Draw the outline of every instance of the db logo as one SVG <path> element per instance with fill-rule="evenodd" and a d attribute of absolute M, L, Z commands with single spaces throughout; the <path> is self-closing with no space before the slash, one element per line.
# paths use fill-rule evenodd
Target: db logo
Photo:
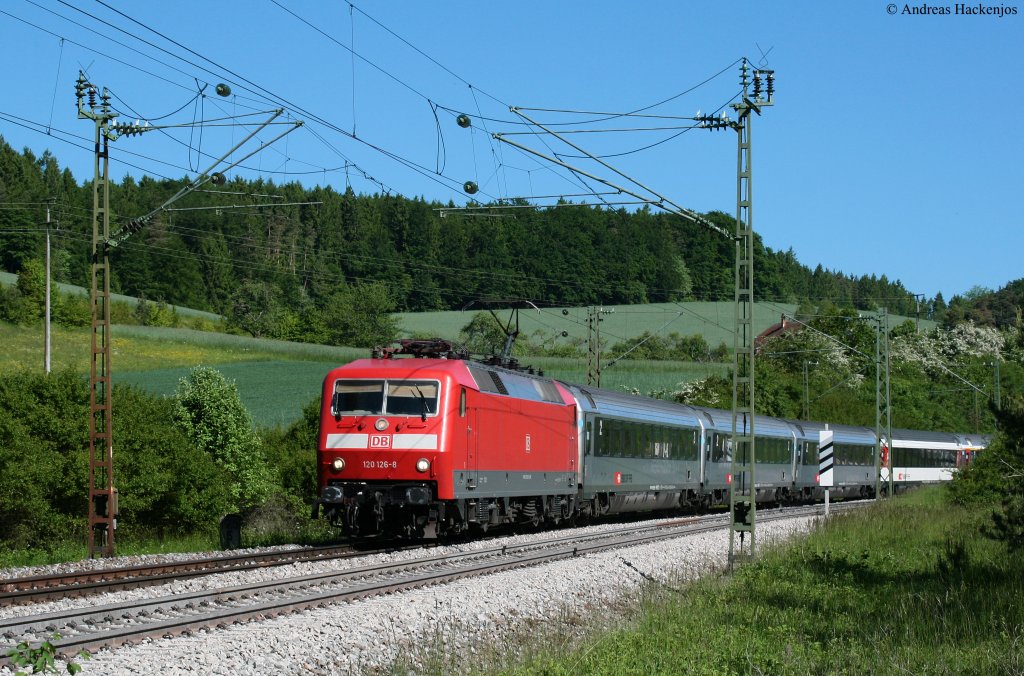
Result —
<path fill-rule="evenodd" d="M 369 442 L 369 447 L 373 449 L 384 449 L 391 448 L 391 435 L 370 435 Z"/>

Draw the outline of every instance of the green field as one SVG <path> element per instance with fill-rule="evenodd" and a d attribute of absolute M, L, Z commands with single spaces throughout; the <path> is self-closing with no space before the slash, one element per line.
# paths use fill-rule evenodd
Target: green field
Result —
<path fill-rule="evenodd" d="M 327 372 L 339 364 L 331 362 L 282 361 L 225 362 L 215 366 L 228 380 L 236 382 L 242 402 L 250 412 L 257 426 L 266 428 L 285 427 L 299 418 L 303 407 L 315 398 L 319 397 L 321 385 Z M 136 386 L 155 394 L 168 396 L 173 395 L 180 379 L 189 372 L 187 366 L 147 371 L 125 371 L 114 375 L 115 385 L 127 384 Z"/>
<path fill-rule="evenodd" d="M 735 310 L 733 302 L 687 302 L 624 306 L 602 306 L 610 312 L 601 315 L 600 331 L 604 349 L 618 342 L 639 336 L 645 332 L 664 336 L 674 332 L 684 336 L 701 334 L 712 348 L 723 342 L 731 349 Z M 519 311 L 519 328 L 522 335 L 530 337 L 533 343 L 565 344 L 573 340 L 586 340 L 588 336 L 588 308 L 560 308 L 524 309 Z M 397 314 L 402 332 L 408 336 L 433 336 L 456 340 L 460 331 L 481 308 L 471 308 L 464 311 L 447 311 Z M 792 317 L 798 307 L 794 304 L 757 302 L 754 307 L 753 330 L 758 333 L 779 322 L 783 313 Z M 890 325 L 895 326 L 911 318 L 898 315 L 890 315 Z M 494 310 L 498 317 L 507 322 L 510 316 L 510 310 Z M 935 328 L 935 322 L 921 320 L 922 330 Z M 536 333 L 542 340 L 533 340 Z M 561 338 L 562 331 L 569 334 Z"/>
<path fill-rule="evenodd" d="M 258 425 L 266 427 L 286 425 L 298 418 L 304 405 L 318 395 L 322 379 L 331 368 L 368 355 L 369 350 L 297 343 L 185 329 L 116 325 L 111 329 L 112 369 L 115 384 L 131 384 L 160 395 L 170 395 L 188 369 L 200 364 L 216 367 L 237 384 L 241 397 Z M 602 343 L 606 346 L 648 331 L 664 335 L 674 331 L 683 335 L 702 334 L 712 347 L 724 341 L 731 347 L 732 303 L 695 303 L 610 307 L 601 324 Z M 714 363 L 621 361 L 609 367 L 607 355 L 600 382 L 603 387 L 648 393 L 674 390 L 682 383 L 728 373 L 727 365 Z M 587 313 L 586 308 L 521 310 L 519 319 L 520 331 L 528 337 L 538 331 L 558 341 L 587 338 Z M 21 327 L 0 323 L 0 369 L 43 368 L 42 327 Z M 428 335 L 454 339 L 472 317 L 473 311 L 398 314 L 402 331 L 407 335 Z M 69 367 L 87 374 L 89 365 L 89 330 L 54 327 L 52 335 L 52 365 L 56 369 Z M 552 377 L 575 383 L 587 383 L 587 359 L 531 357 L 521 360 Z M 778 321 L 781 313 L 795 311 L 792 305 L 756 304 L 755 330 L 760 331 Z M 508 310 L 497 314 L 507 319 Z M 570 336 L 559 337 L 563 330 Z"/>
<path fill-rule="evenodd" d="M 201 364 L 215 367 L 236 383 L 242 400 L 259 426 L 270 427 L 289 424 L 300 417 L 302 407 L 319 394 L 320 386 L 329 369 L 367 355 L 369 350 L 294 343 L 180 329 L 116 325 L 111 329 L 112 371 L 114 384 L 130 384 L 159 395 L 173 395 L 179 380 L 193 367 Z M 42 330 L 36 327 L 29 328 L 0 324 L 0 367 L 7 371 L 20 368 L 39 370 L 43 369 Z M 89 330 L 55 328 L 52 337 L 52 365 L 54 369 L 72 368 L 86 375 L 89 362 Z"/>
<path fill-rule="evenodd" d="M 641 335 L 645 331 L 661 335 L 675 332 L 683 335 L 702 334 L 712 347 L 724 341 L 731 347 L 735 308 L 731 302 L 688 302 L 654 304 L 635 306 L 604 306 L 600 328 L 603 343 L 609 345 Z M 544 308 L 519 311 L 519 328 L 522 335 L 531 336 L 538 331 L 545 337 L 559 336 L 564 331 L 569 334 L 567 338 L 559 338 L 563 343 L 572 339 L 586 339 L 588 334 L 588 308 Z M 401 328 L 408 335 L 430 335 L 450 339 L 456 339 L 460 329 L 468 324 L 479 308 L 472 308 L 465 311 L 452 311 L 397 314 Z M 755 307 L 754 330 L 759 333 L 778 321 L 783 312 L 791 314 L 796 310 L 796 305 L 757 303 Z M 510 310 L 494 310 L 504 322 L 509 318 Z"/>
<path fill-rule="evenodd" d="M 215 367 L 236 383 L 243 402 L 251 412 L 257 425 L 264 427 L 284 426 L 299 418 L 303 406 L 318 395 L 323 378 L 330 369 L 356 359 L 370 356 L 367 349 L 304 344 L 182 329 L 117 325 L 111 329 L 113 378 L 115 384 L 130 384 L 159 395 L 173 395 L 179 380 L 193 367 L 200 364 Z M 601 386 L 618 389 L 635 389 L 643 393 L 674 389 L 680 383 L 728 372 L 726 365 L 683 362 L 653 362 L 624 360 L 603 371 Z M 20 327 L 0 323 L 0 368 L 7 370 L 21 368 L 42 369 L 42 327 Z M 54 369 L 71 368 L 87 374 L 89 361 L 89 330 L 55 327 L 52 336 L 52 364 Z M 585 358 L 537 358 L 523 359 L 523 364 L 545 372 L 549 376 L 576 383 L 586 383 L 587 365 Z"/>

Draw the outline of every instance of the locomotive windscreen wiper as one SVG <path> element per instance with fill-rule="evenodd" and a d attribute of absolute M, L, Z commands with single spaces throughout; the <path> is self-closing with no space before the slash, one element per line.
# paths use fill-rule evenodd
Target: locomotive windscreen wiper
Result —
<path fill-rule="evenodd" d="M 426 421 L 428 412 L 428 406 L 427 401 L 419 386 L 416 384 L 415 389 L 420 399 L 421 403 L 421 421 L 424 422 Z"/>

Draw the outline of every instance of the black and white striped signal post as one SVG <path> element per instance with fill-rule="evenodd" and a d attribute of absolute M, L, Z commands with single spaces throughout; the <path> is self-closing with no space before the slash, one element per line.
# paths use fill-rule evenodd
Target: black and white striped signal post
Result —
<path fill-rule="evenodd" d="M 833 440 L 833 431 L 827 430 L 819 431 L 819 485 L 825 488 L 825 515 L 829 516 L 829 508 L 830 488 L 834 485 L 833 472 L 834 463 Z"/>

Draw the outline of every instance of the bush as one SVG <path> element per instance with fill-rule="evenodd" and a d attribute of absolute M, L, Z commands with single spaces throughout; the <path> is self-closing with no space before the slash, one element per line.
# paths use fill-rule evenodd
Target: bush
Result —
<path fill-rule="evenodd" d="M 197 447 L 208 455 L 229 477 L 228 487 L 231 497 L 228 511 L 234 512 L 259 504 L 270 494 L 272 485 L 271 474 L 263 454 L 260 436 L 254 431 L 250 414 L 241 402 L 236 386 L 215 369 L 200 366 L 193 369 L 179 382 L 173 414 L 176 425 Z"/>
<path fill-rule="evenodd" d="M 274 473 L 279 477 L 282 489 L 289 497 L 311 504 L 316 495 L 316 453 L 319 429 L 320 399 L 319 396 L 304 406 L 301 419 L 295 422 L 284 431 L 274 430 L 267 432 L 264 443 L 264 453 L 268 463 Z"/>
<path fill-rule="evenodd" d="M 89 298 L 83 295 L 75 294 L 61 294 L 54 308 L 54 319 L 58 324 L 68 327 L 81 327 L 91 325 L 91 311 Z"/>
<path fill-rule="evenodd" d="M 172 399 L 155 397 L 131 386 L 117 386 L 113 398 L 113 432 L 116 454 L 115 483 L 119 491 L 120 522 L 135 532 L 152 532 L 162 536 L 168 533 L 183 534 L 198 530 L 209 532 L 217 526 L 217 517 L 230 510 L 231 500 L 228 477 L 209 455 L 192 443 L 173 422 L 175 403 Z"/>
<path fill-rule="evenodd" d="M 88 380 L 70 369 L 46 375 L 24 371 L 0 377 L 0 401 L 4 401 L 5 413 L 0 419 L 0 544 L 9 549 L 59 551 L 66 543 L 84 540 L 88 502 Z M 120 497 L 119 534 L 210 532 L 230 505 L 229 485 L 223 470 L 173 426 L 174 401 L 151 396 L 135 388 L 118 386 L 112 394 L 115 459 L 114 482 Z"/>
<path fill-rule="evenodd" d="M 614 344 L 609 351 L 617 358 L 640 360 L 664 360 L 705 362 L 710 361 L 719 361 L 728 354 L 728 349 L 722 344 L 713 351 L 702 334 L 683 336 L 676 332 L 661 337 L 645 330 L 640 336 Z"/>
<path fill-rule="evenodd" d="M 128 325 L 140 324 L 135 314 L 137 305 L 129 302 L 119 301 L 113 301 L 111 304 L 111 321 L 113 324 Z"/>
<path fill-rule="evenodd" d="M 30 549 L 46 549 L 57 546 L 62 540 L 84 534 L 87 505 L 86 471 L 88 450 L 88 389 L 86 381 L 70 369 L 45 376 L 41 373 L 19 372 L 0 377 L 0 401 L 4 401 L 4 415 L 0 417 L 0 540 L 7 548 Z"/>

